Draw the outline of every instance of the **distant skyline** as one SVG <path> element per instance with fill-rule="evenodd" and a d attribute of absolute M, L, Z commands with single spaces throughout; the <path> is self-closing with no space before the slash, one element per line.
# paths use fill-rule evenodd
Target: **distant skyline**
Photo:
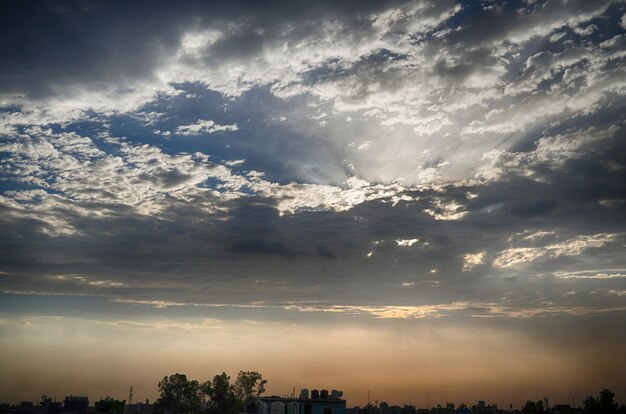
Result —
<path fill-rule="evenodd" d="M 552 402 L 572 403 L 608 387 L 626 402 L 626 2 L 574 0 L 464 1 L 231 1 L 227 2 L 9 1 L 0 4 L 0 230 L 0 401 L 34 400 L 43 394 L 126 397 L 131 384 L 138 400 L 155 399 L 158 379 L 178 371 L 198 380 L 246 369 L 258 371 L 268 380 L 267 393 L 288 394 L 294 387 L 342 389 L 350 407 L 375 400 L 393 403 L 472 402 L 485 399 L 505 407 L 548 396 Z"/>

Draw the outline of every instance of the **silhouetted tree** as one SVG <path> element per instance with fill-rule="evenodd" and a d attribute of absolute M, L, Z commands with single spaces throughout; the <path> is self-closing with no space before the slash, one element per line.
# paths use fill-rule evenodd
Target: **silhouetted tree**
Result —
<path fill-rule="evenodd" d="M 432 413 L 439 414 L 443 414 L 445 413 L 444 409 L 441 404 L 437 404 L 437 405 L 432 407 L 431 410 Z"/>
<path fill-rule="evenodd" d="M 528 400 L 522 409 L 522 414 L 537 414 L 538 412 L 537 406 L 535 402 L 533 401 Z"/>
<path fill-rule="evenodd" d="M 611 391 L 607 389 L 603 389 L 597 399 L 592 396 L 587 397 L 583 402 L 584 408 L 585 413 L 598 414 L 614 414 L 618 413 L 619 406 L 614 400 L 615 394 Z"/>
<path fill-rule="evenodd" d="M 409 405 L 404 405 L 404 406 L 401 411 L 401 414 L 416 414 L 417 412 L 415 406 Z"/>
<path fill-rule="evenodd" d="M 536 403 L 537 413 L 542 414 L 544 413 L 544 404 L 542 400 L 538 400 Z"/>
<path fill-rule="evenodd" d="M 199 413 L 201 406 L 201 400 L 200 387 L 198 381 L 194 380 L 188 380 L 186 375 L 177 373 L 172 375 L 164 377 L 158 384 L 159 392 L 159 397 L 155 403 L 155 406 L 160 409 L 166 409 L 175 413 Z"/>
<path fill-rule="evenodd" d="M 255 371 L 240 371 L 233 385 L 234 394 L 239 402 L 244 405 L 254 401 L 265 391 L 265 385 L 267 381 L 263 379 L 262 375 Z"/>
<path fill-rule="evenodd" d="M 215 375 L 212 381 L 208 381 L 202 385 L 202 392 L 209 397 L 209 403 L 206 411 L 210 414 L 236 414 L 242 411 L 243 405 L 237 398 L 233 388 L 230 383 L 230 378 L 225 372 L 219 375 Z"/>

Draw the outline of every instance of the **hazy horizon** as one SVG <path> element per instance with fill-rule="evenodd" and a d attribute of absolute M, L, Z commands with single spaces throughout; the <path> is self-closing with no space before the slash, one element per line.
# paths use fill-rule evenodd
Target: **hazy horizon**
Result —
<path fill-rule="evenodd" d="M 127 400 L 129 387 L 133 385 L 133 401 L 141 402 L 148 398 L 153 403 L 159 394 L 157 384 L 164 376 L 179 372 L 203 382 L 224 371 L 234 379 L 240 370 L 258 370 L 268 381 L 266 395 L 282 395 L 303 389 L 342 389 L 349 406 L 365 406 L 369 390 L 372 401 L 384 401 L 401 405 L 410 402 L 419 407 L 448 402 L 472 404 L 483 399 L 500 407 L 521 407 L 525 401 L 548 397 L 550 402 L 582 405 L 583 399 L 607 387 L 616 393 L 616 401 L 623 402 L 621 361 L 612 360 L 612 356 L 622 351 L 620 342 L 596 347 L 590 344 L 563 351 L 557 340 L 526 335 L 528 327 L 513 326 L 494 331 L 484 324 L 471 328 L 425 323 L 410 333 L 406 322 L 387 324 L 375 321 L 355 329 L 353 321 L 339 320 L 329 331 L 334 338 L 310 341 L 309 336 L 327 332 L 327 328 L 314 321 L 303 329 L 288 323 L 242 321 L 231 324 L 220 324 L 203 320 L 180 323 L 153 321 L 158 327 L 146 327 L 131 321 L 97 321 L 71 317 L 63 318 L 28 318 L 29 330 L 38 330 L 45 335 L 45 341 L 31 337 L 29 342 L 20 337 L 19 348 L 3 347 L 3 358 L 20 362 L 18 372 L 2 378 L 3 402 L 36 401 L 43 394 L 62 400 L 67 395 L 86 395 L 93 401 L 106 396 Z M 585 335 L 565 333 L 567 327 L 558 332 L 572 342 Z"/>
<path fill-rule="evenodd" d="M 571 403 L 608 388 L 626 403 L 626 5 L 625 1 L 552 0 L 485 1 L 281 1 L 191 2 L 9 1 L 0 4 L 0 63 L 0 366 L 0 401 L 36 400 L 41 394 L 126 397 L 132 384 L 137 401 L 156 398 L 161 377 L 178 372 L 203 381 L 223 371 L 257 370 L 268 380 L 268 393 L 287 394 L 295 387 L 342 389 L 350 407 L 371 400 L 417 404 L 488 400 L 504 407 L 546 397 L 553 403 Z"/>

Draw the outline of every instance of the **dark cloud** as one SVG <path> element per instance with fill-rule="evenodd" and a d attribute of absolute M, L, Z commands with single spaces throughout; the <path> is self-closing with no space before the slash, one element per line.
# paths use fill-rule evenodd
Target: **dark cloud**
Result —
<path fill-rule="evenodd" d="M 462 21 L 461 29 L 451 34 L 446 40 L 453 43 L 469 43 L 475 45 L 489 44 L 503 39 L 532 36 L 528 31 L 531 27 L 541 31 L 553 29 L 562 27 L 564 18 L 575 23 L 582 16 L 595 16 L 605 10 L 612 3 L 608 1 L 592 3 L 581 0 L 577 1 L 557 1 L 537 2 L 526 8 L 519 8 L 519 3 L 512 2 L 496 4 L 490 7 L 476 8 Z"/>
<path fill-rule="evenodd" d="M 62 2 L 7 1 L 2 4 L 0 36 L 9 41 L 0 53 L 0 60 L 5 62 L 0 78 L 0 92 L 24 94 L 36 97 L 65 94 L 68 88 L 78 86 L 95 90 L 106 87 L 133 88 L 133 82 L 153 79 L 163 57 L 174 54 L 181 41 L 184 30 L 199 29 L 215 24 L 226 26 L 231 22 L 242 20 L 246 23 L 241 31 L 236 31 L 212 47 L 211 60 L 239 56 L 244 57 L 260 51 L 264 42 L 287 24 L 298 26 L 306 20 L 341 18 L 352 15 L 356 4 L 363 14 L 385 8 L 396 2 L 315 2 L 287 2 L 279 0 L 258 2 L 246 1 L 213 4 L 197 1 L 175 6 L 166 2 L 140 2 L 126 3 L 93 1 Z M 254 34 L 260 29 L 269 33 L 265 35 Z"/>
<path fill-rule="evenodd" d="M 316 251 L 317 251 L 317 255 L 323 258 L 330 259 L 334 258 L 336 256 L 325 246 L 317 246 Z"/>
<path fill-rule="evenodd" d="M 511 213 L 517 216 L 524 218 L 533 218 L 537 217 L 546 216 L 550 214 L 557 206 L 557 202 L 553 200 L 537 200 L 535 201 L 526 201 L 520 202 L 515 205 L 511 207 Z"/>
<path fill-rule="evenodd" d="M 122 12 L 121 4 L 94 2 L 68 2 L 61 6 L 51 3 L 9 1 L 2 5 L 2 38 L 11 39 L 10 47 L 2 49 L 1 60 L 7 63 L 2 72 L 2 93 L 24 93 L 36 96 L 63 93 L 63 88 L 76 84 L 97 88 L 109 82 L 124 82 L 151 76 L 161 53 L 172 53 L 179 40 L 178 27 L 182 23 L 180 12 L 173 10 L 165 16 L 154 8 L 144 8 L 139 4 L 127 5 Z"/>
<path fill-rule="evenodd" d="M 488 48 L 484 47 L 463 51 L 462 58 L 457 62 L 448 62 L 444 59 L 440 60 L 435 64 L 434 69 L 435 74 L 442 77 L 450 79 L 454 83 L 462 83 L 473 73 L 488 70 L 497 63 L 497 59 Z"/>
<path fill-rule="evenodd" d="M 59 285 L 37 274 L 78 274 L 97 279 L 111 279 L 128 285 L 130 289 L 116 288 L 115 293 L 123 296 L 140 294 L 138 288 L 151 281 L 175 279 L 181 296 L 197 299 L 194 290 L 203 283 L 212 282 L 214 293 L 244 302 L 250 297 L 240 285 L 253 278 L 271 278 L 277 274 L 288 275 L 288 280 L 305 285 L 327 277 L 358 291 L 364 301 L 374 300 L 397 303 L 416 303 L 415 292 L 401 286 L 403 282 L 437 283 L 426 292 L 420 292 L 419 298 L 446 302 L 470 298 L 488 300 L 509 289 L 507 285 L 489 284 L 489 275 L 500 274 L 506 278 L 515 277 L 523 285 L 542 282 L 518 278 L 521 270 L 493 268 L 492 262 L 504 249 L 529 246 L 521 239 L 535 232 L 554 231 L 558 236 L 535 240 L 533 246 L 543 247 L 566 242 L 579 236 L 602 233 L 619 234 L 625 231 L 623 203 L 589 209 L 589 202 L 599 202 L 598 194 L 581 203 L 581 194 L 591 191 L 598 181 L 594 174 L 578 176 L 574 182 L 557 170 L 555 174 L 538 181 L 512 176 L 505 181 L 480 186 L 447 188 L 445 199 L 465 204 L 470 212 L 460 220 L 436 220 L 423 211 L 442 198 L 440 192 L 420 191 L 418 201 L 400 203 L 395 206 L 377 201 L 364 203 L 347 212 L 308 212 L 280 216 L 270 200 L 233 204 L 228 215 L 210 218 L 198 207 L 173 203 L 167 214 L 160 218 L 142 217 L 123 210 L 107 218 L 74 214 L 72 209 L 58 207 L 50 213 L 69 221 L 88 237 L 50 237 L 40 232 L 47 224 L 41 220 L 15 221 L 5 214 L 3 238 L 4 270 L 32 276 L 4 281 L 4 289 L 55 291 Z M 572 269 L 584 262 L 586 268 L 619 267 L 622 259 L 615 245 L 608 243 L 602 256 L 574 255 L 528 263 L 539 273 Z M 462 271 L 464 254 L 486 251 L 485 265 L 466 274 Z M 618 202 L 625 199 L 616 180 L 600 194 Z M 107 287 L 97 288 L 73 283 L 72 292 L 110 291 Z M 323 261 L 331 266 L 322 275 L 317 272 L 316 260 L 334 257 L 343 260 Z M 400 247 L 395 240 L 419 239 L 409 247 Z M 508 209 L 488 207 L 520 199 Z M 466 191 L 476 193 L 477 199 L 464 200 Z M 16 225 L 27 238 L 15 236 Z M 537 194 L 551 195 L 549 199 L 537 199 Z M 332 294 L 337 301 L 342 294 L 337 291 Z M 171 293 L 162 293 L 164 298 L 170 298 Z M 262 267 L 257 261 L 264 256 Z M 283 295 L 278 290 L 276 300 Z M 575 183 L 577 191 L 569 187 Z"/>
<path fill-rule="evenodd" d="M 286 245 L 279 241 L 272 241 L 261 239 L 250 239 L 248 240 L 236 241 L 232 246 L 230 250 L 235 253 L 244 254 L 276 255 L 290 259 L 294 257 L 297 253 L 293 250 L 287 247 Z"/>
<path fill-rule="evenodd" d="M 179 171 L 173 170 L 175 171 L 162 171 L 152 175 L 151 177 L 146 177 L 144 178 L 154 179 L 158 181 L 164 188 L 170 188 L 175 187 L 188 181 L 193 177 L 187 174 L 182 173 Z"/>

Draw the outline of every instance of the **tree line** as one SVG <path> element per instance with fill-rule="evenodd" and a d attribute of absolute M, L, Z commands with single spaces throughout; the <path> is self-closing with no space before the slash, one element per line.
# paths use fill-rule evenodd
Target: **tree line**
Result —
<path fill-rule="evenodd" d="M 261 374 L 255 371 L 240 371 L 233 383 L 230 382 L 230 377 L 225 373 L 215 375 L 213 379 L 202 383 L 197 380 L 188 379 L 186 375 L 178 373 L 164 377 L 158 384 L 159 396 L 155 403 L 155 407 L 160 410 L 167 410 L 173 413 L 206 414 L 237 414 L 243 412 L 245 405 L 255 401 L 265 390 L 266 381 Z"/>
<path fill-rule="evenodd" d="M 164 377 L 158 384 L 159 396 L 155 403 L 155 407 L 160 411 L 169 411 L 173 413 L 204 414 L 237 414 L 243 412 L 247 404 L 254 403 L 265 390 L 266 381 L 258 371 L 240 371 L 232 384 L 229 377 L 225 372 L 214 376 L 212 380 L 201 382 L 192 379 L 188 379 L 186 375 L 178 373 Z M 571 412 L 590 414 L 626 414 L 626 405 L 620 405 L 614 401 L 615 394 L 607 388 L 600 392 L 598 397 L 589 396 L 584 400 L 582 409 L 575 409 L 571 408 Z M 357 412 L 383 414 L 388 413 L 416 414 L 417 410 L 414 406 L 406 405 L 402 407 L 391 407 L 385 401 L 375 405 L 368 405 Z M 521 409 L 521 414 L 546 414 L 551 412 L 542 400 L 534 401 L 528 400 Z M 472 411 L 467 405 L 461 404 L 457 407 L 452 403 L 447 403 L 445 407 L 439 405 L 428 411 L 436 413 L 463 413 Z"/>
<path fill-rule="evenodd" d="M 582 412 L 586 414 L 626 414 L 626 405 L 622 404 L 621 406 L 614 400 L 615 394 L 611 391 L 607 389 L 603 389 L 597 398 L 593 396 L 588 396 L 583 402 L 583 408 Z M 522 414 L 541 414 L 548 413 L 548 407 L 545 407 L 543 401 L 539 400 L 535 402 L 528 400 L 525 404 L 521 411 Z"/>

